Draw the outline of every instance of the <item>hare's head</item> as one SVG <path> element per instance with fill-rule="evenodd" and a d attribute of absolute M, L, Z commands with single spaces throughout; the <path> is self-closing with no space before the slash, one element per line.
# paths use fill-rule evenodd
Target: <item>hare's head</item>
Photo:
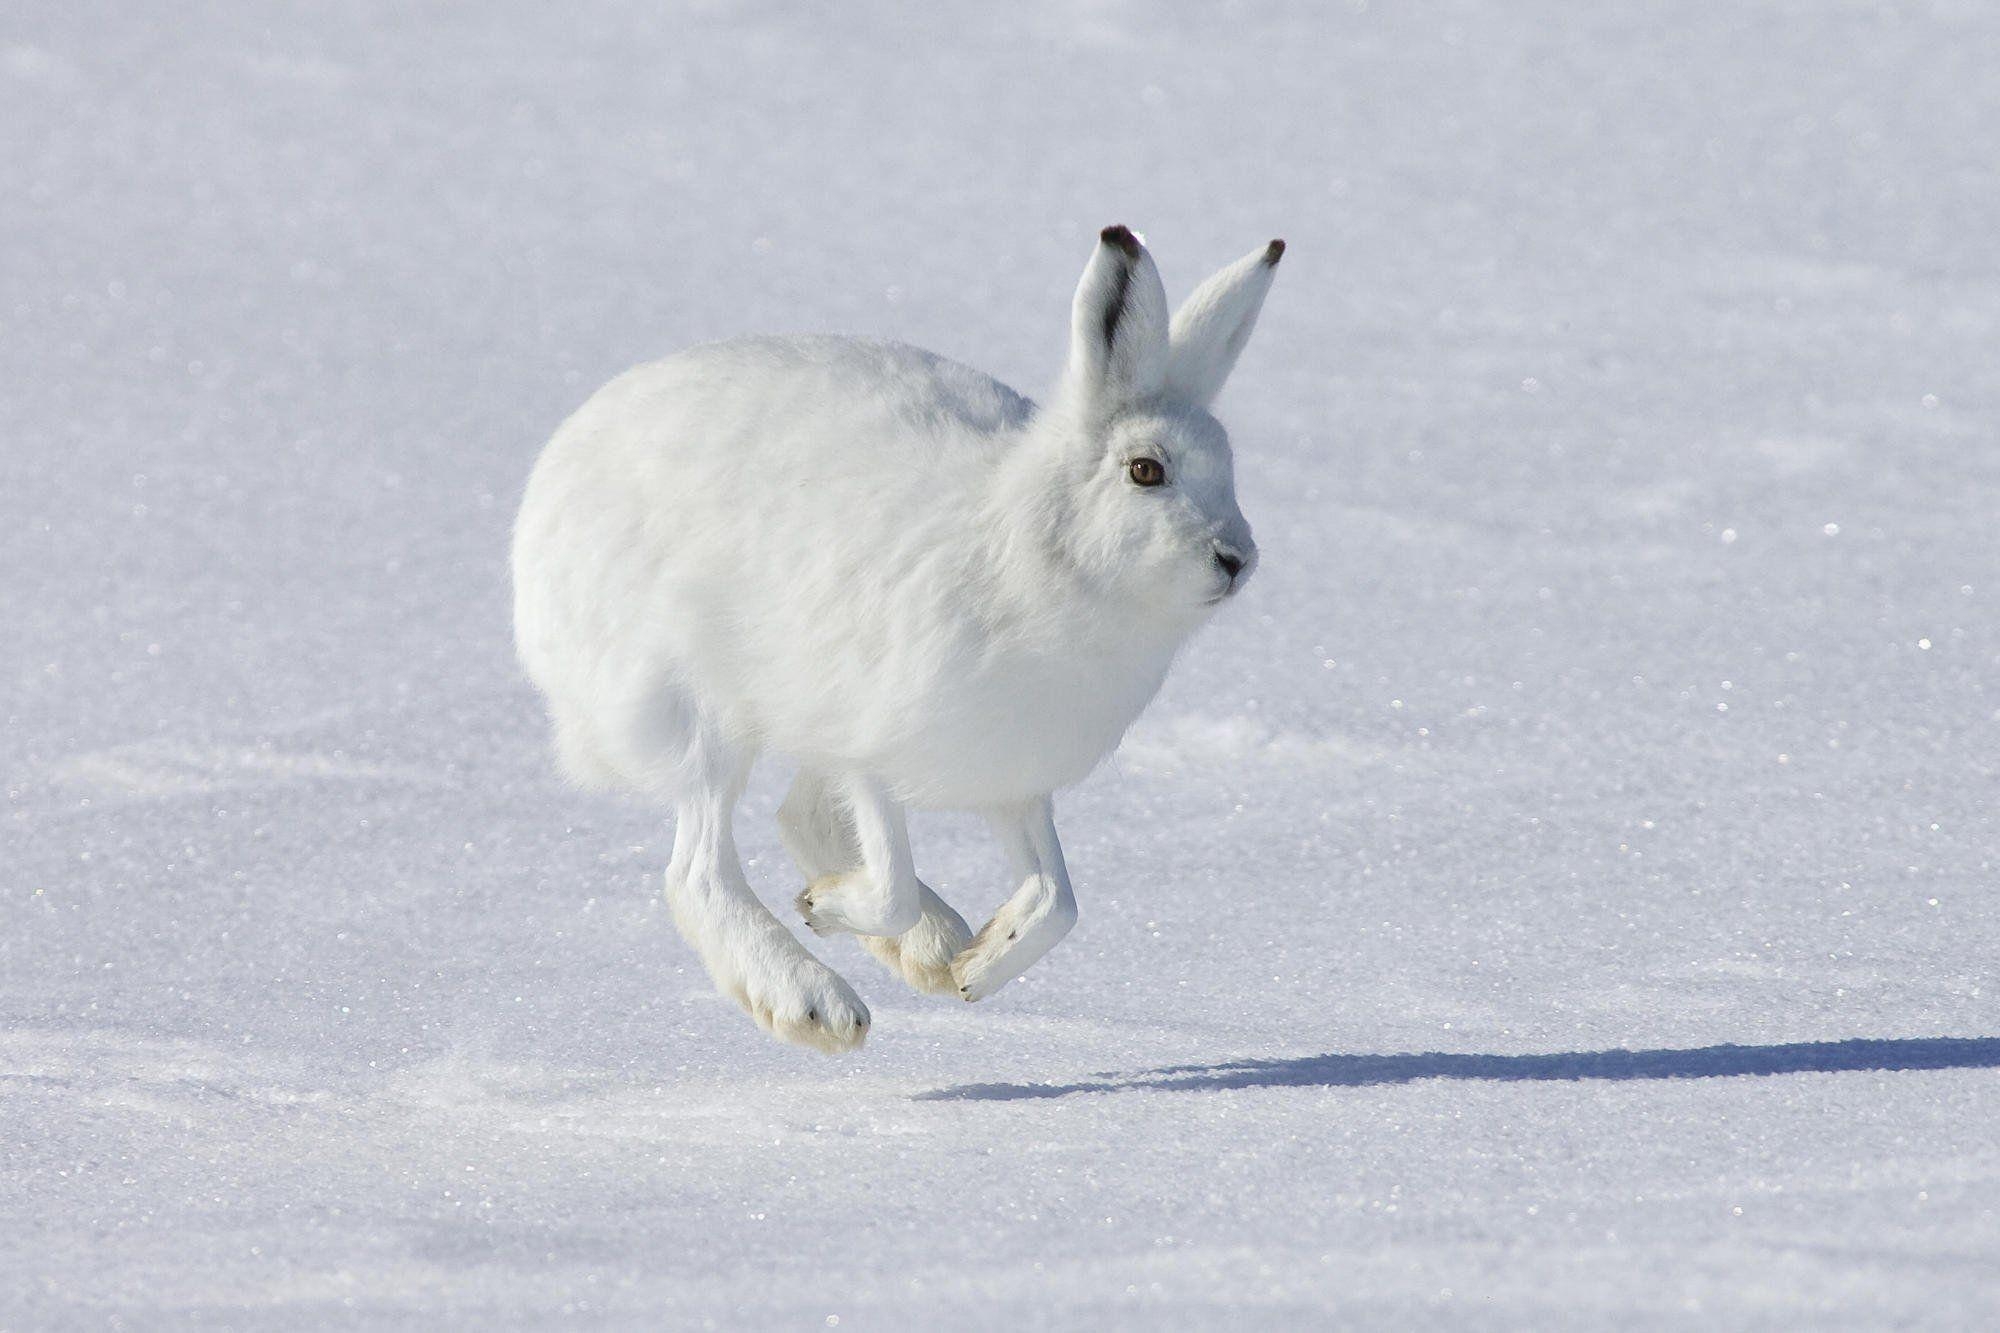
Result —
<path fill-rule="evenodd" d="M 1226 432 L 1208 410 L 1248 339 L 1285 246 L 1277 240 L 1217 273 L 1192 294 L 1170 320 L 1159 271 L 1137 236 L 1121 225 L 1106 229 L 1076 291 L 1069 360 L 1051 419 L 1060 438 L 1058 468 L 1067 552 L 1080 574 L 1135 609 L 1176 620 L 1197 619 L 1243 586 L 1256 564 L 1257 549 L 1236 500 L 1231 450 Z"/>

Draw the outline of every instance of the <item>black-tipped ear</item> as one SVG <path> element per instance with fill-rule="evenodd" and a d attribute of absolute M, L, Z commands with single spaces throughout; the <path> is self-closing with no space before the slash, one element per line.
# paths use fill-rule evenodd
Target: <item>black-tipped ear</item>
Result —
<path fill-rule="evenodd" d="M 1213 275 L 1185 300 L 1172 319 L 1165 389 L 1170 396 L 1203 407 L 1211 403 L 1227 379 L 1249 337 L 1273 278 L 1275 268 L 1285 252 L 1285 242 L 1276 240 Z"/>
<path fill-rule="evenodd" d="M 1077 288 L 1072 315 L 1072 338 L 1065 385 L 1067 393 L 1098 410 L 1113 410 L 1157 394 L 1164 384 L 1168 341 L 1168 317 L 1165 293 L 1156 267 L 1139 237 L 1123 224 L 1106 227 Z"/>
<path fill-rule="evenodd" d="M 1123 224 L 1114 224 L 1103 229 L 1100 234 L 1101 243 L 1117 247 L 1128 259 L 1137 260 L 1143 252 L 1143 245 L 1139 237 Z"/>

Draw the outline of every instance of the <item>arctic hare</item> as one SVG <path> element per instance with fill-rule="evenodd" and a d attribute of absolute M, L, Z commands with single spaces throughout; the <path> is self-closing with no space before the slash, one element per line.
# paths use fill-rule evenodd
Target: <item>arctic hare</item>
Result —
<path fill-rule="evenodd" d="M 522 663 L 549 703 L 561 767 L 577 782 L 632 790 L 674 808 L 677 828 L 665 889 L 676 922 L 720 988 L 777 1037 L 833 1052 L 861 1044 L 870 1014 L 844 980 L 813 957 L 751 892 L 732 840 L 731 816 L 755 756 L 767 747 L 796 761 L 801 771 L 780 812 L 781 836 L 808 882 L 797 906 L 816 933 L 849 932 L 917 989 L 979 1000 L 1022 973 L 1070 930 L 1077 912 L 1053 822 L 1051 793 L 1084 777 L 1116 744 L 1158 689 L 1178 647 L 1253 571 L 1257 552 L 1236 501 L 1228 437 L 1207 410 L 1246 342 L 1285 247 L 1276 240 L 1209 278 L 1170 319 L 1161 277 L 1138 236 L 1120 225 L 1103 230 L 1074 298 L 1068 365 L 1049 404 L 1039 407 L 989 376 L 913 347 L 841 337 L 752 338 L 703 346 L 630 371 L 608 384 L 560 427 L 534 467 L 514 533 L 515 627 Z M 914 873 L 905 806 L 969 808 L 986 814 L 1019 885 L 978 935 Z"/>

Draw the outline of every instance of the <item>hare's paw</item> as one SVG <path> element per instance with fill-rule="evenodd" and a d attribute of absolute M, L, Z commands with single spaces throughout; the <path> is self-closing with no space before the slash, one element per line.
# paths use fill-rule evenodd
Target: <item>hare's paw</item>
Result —
<path fill-rule="evenodd" d="M 1009 958 L 1019 941 L 1018 932 L 994 929 L 1000 920 L 997 916 L 951 962 L 949 968 L 952 987 L 961 998 L 969 1002 L 985 998 L 1026 969 L 1026 964 L 1012 966 Z"/>
<path fill-rule="evenodd" d="M 829 896 L 823 890 L 816 896 L 815 891 L 833 877 L 824 877 L 813 881 L 795 897 L 794 906 L 807 926 L 817 935 L 823 938 L 840 931 L 844 928 L 836 922 L 827 900 Z"/>
<path fill-rule="evenodd" d="M 919 992 L 947 995 L 958 993 L 958 984 L 952 973 L 952 960 L 970 944 L 973 934 L 961 916 L 926 887 L 923 891 L 923 911 L 917 926 L 895 937 L 861 936 L 859 941 L 875 957 Z"/>
<path fill-rule="evenodd" d="M 808 927 L 817 935 L 823 938 L 838 933 L 852 933 L 853 929 L 842 909 L 842 873 L 815 878 L 794 900 L 795 907 Z"/>
<path fill-rule="evenodd" d="M 832 1054 L 854 1051 L 864 1043 L 871 1021 L 868 1009 L 842 978 L 801 950 L 798 957 L 774 964 L 759 963 L 723 987 L 763 1029 L 779 1039 Z"/>
<path fill-rule="evenodd" d="M 1031 877 L 949 965 L 957 993 L 967 1001 L 981 1000 L 1027 970 L 1067 934 L 1077 918 L 1074 900 L 1041 877 Z"/>
<path fill-rule="evenodd" d="M 835 933 L 850 933 L 865 936 L 897 936 L 919 923 L 920 901 L 909 885 L 884 887 L 864 868 L 815 878 L 794 902 L 808 926 L 823 937 Z"/>

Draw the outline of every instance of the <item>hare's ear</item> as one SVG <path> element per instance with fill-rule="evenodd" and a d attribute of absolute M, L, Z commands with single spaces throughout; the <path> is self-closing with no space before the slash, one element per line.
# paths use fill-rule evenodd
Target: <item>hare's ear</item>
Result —
<path fill-rule="evenodd" d="M 1166 380 L 1167 393 L 1182 401 L 1206 408 L 1220 391 L 1250 335 L 1285 248 L 1283 240 L 1272 240 L 1265 246 L 1213 275 L 1187 298 L 1172 318 Z"/>
<path fill-rule="evenodd" d="M 1075 401 L 1096 411 L 1113 411 L 1159 393 L 1164 383 L 1168 344 L 1168 314 L 1164 289 L 1156 267 L 1137 235 L 1121 225 L 1106 228 L 1079 284 L 1073 303 L 1072 338 L 1065 378 L 1065 391 Z"/>

